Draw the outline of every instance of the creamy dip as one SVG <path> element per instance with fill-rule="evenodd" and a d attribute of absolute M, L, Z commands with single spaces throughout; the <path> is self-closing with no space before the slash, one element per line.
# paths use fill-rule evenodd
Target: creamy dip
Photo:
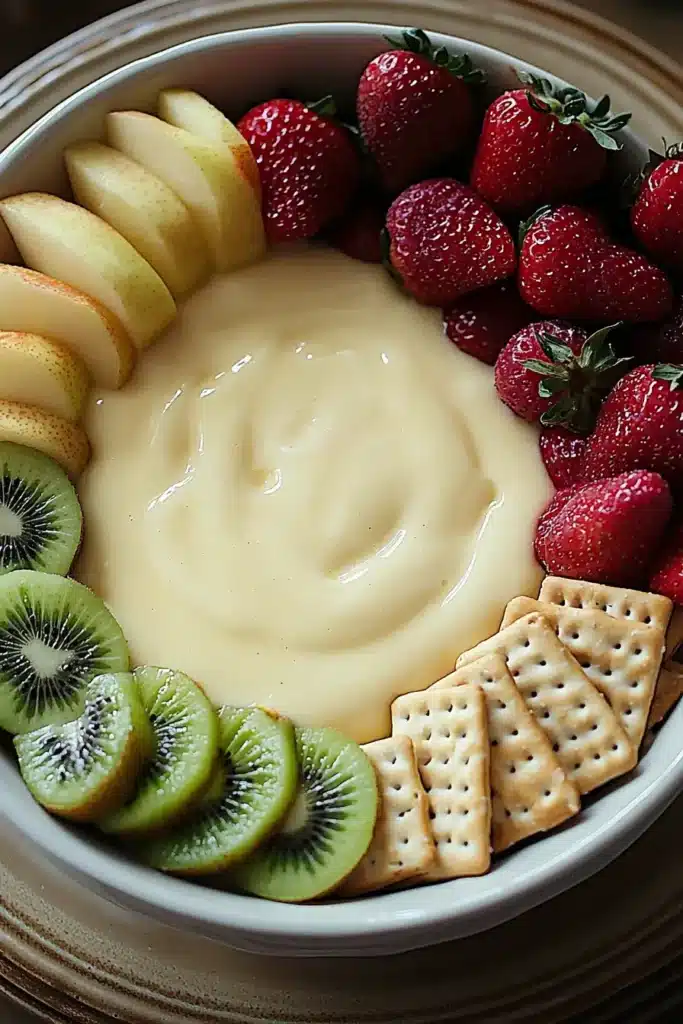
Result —
<path fill-rule="evenodd" d="M 95 394 L 87 417 L 94 457 L 79 486 L 87 528 L 76 576 L 105 598 L 126 632 L 135 662 L 180 668 L 202 684 L 215 703 L 257 703 L 276 708 L 300 723 L 335 725 L 362 742 L 388 733 L 391 698 L 413 688 L 423 688 L 452 669 L 456 656 L 496 630 L 507 599 L 537 592 L 541 574 L 531 551 L 534 522 L 551 489 L 538 454 L 536 430 L 514 417 L 495 396 L 492 370 L 458 351 L 443 337 L 440 313 L 402 296 L 381 267 L 365 265 L 322 247 L 300 246 L 273 252 L 260 264 L 213 280 L 188 301 L 169 332 L 142 357 L 133 379 L 122 391 Z"/>

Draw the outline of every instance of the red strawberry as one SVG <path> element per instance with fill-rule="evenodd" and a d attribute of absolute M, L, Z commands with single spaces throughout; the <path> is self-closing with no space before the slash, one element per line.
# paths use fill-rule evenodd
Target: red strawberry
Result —
<path fill-rule="evenodd" d="M 583 459 L 587 443 L 587 437 L 579 435 L 563 427 L 547 427 L 542 430 L 539 441 L 541 457 L 550 478 L 557 488 L 566 488 L 581 482 L 583 478 Z"/>
<path fill-rule="evenodd" d="M 465 294 L 510 276 L 514 271 L 516 263 L 515 247 L 509 231 L 497 215 L 468 187 L 450 178 L 426 180 L 410 187 L 395 199 L 388 211 L 387 223 L 390 245 L 389 253 L 392 266 L 402 278 L 404 286 L 418 301 L 431 305 L 447 306 Z"/>
<path fill-rule="evenodd" d="M 573 88 L 555 86 L 548 80 L 518 71 L 518 77 L 527 88 L 505 92 L 492 103 L 486 114 L 471 174 L 471 184 L 496 210 L 505 215 L 526 215 L 542 204 L 571 198 L 598 181 L 605 171 L 608 151 L 622 148 L 613 134 L 627 124 L 631 114 L 609 115 L 609 97 L 604 97 L 592 110 L 584 94 Z"/>
<path fill-rule="evenodd" d="M 447 337 L 463 351 L 485 363 L 493 365 L 502 349 L 511 337 L 534 319 L 534 312 L 520 299 L 515 280 L 509 280 L 469 294 L 444 311 L 444 325 Z"/>
<path fill-rule="evenodd" d="M 666 156 L 663 160 L 653 153 L 652 157 L 659 162 L 651 164 L 644 170 L 645 177 L 631 212 L 631 223 L 635 235 L 644 248 L 659 262 L 673 270 L 683 272 L 683 146 L 676 145 L 666 148 Z"/>
<path fill-rule="evenodd" d="M 262 191 L 263 212 L 268 238 L 272 243 L 312 237 L 331 221 L 343 214 L 358 184 L 360 175 L 360 157 L 348 131 L 332 118 L 335 108 L 330 96 L 311 107 L 297 100 L 275 99 L 256 106 L 243 116 L 237 127 L 249 144 L 259 169 Z"/>
<path fill-rule="evenodd" d="M 604 328 L 589 337 L 583 329 L 547 321 L 530 325 L 514 335 L 500 353 L 495 365 L 495 385 L 500 398 L 519 416 L 531 422 L 540 421 L 545 425 L 565 425 L 579 433 L 587 433 L 593 426 L 601 395 L 609 389 L 615 374 L 625 361 L 616 356 L 608 338 L 611 328 Z"/>
<path fill-rule="evenodd" d="M 615 585 L 629 585 L 639 583 L 668 523 L 673 507 L 667 482 L 658 474 L 639 470 L 589 484 L 572 487 L 557 492 L 538 521 L 535 542 L 536 556 L 549 573 L 556 575 Z"/>
<path fill-rule="evenodd" d="M 469 87 L 470 83 L 485 81 L 484 73 L 474 67 L 467 56 L 452 57 L 444 47 L 433 47 L 423 30 L 415 29 L 404 33 L 402 40 L 387 40 L 395 48 L 376 57 L 368 64 L 360 78 L 357 96 L 357 111 L 360 130 L 367 149 L 375 161 L 383 187 L 394 194 L 437 169 L 444 159 L 463 149 L 471 139 L 475 126 L 475 111 Z"/>
<path fill-rule="evenodd" d="M 608 321 L 644 322 L 661 320 L 669 314 L 674 299 L 671 286 L 665 274 L 637 252 L 612 241 L 598 218 L 593 214 L 575 206 L 561 206 L 553 210 L 544 207 L 523 229 L 524 235 L 519 260 L 519 289 L 524 300 L 545 316 L 551 316 Z"/>
<path fill-rule="evenodd" d="M 369 263 L 381 263 L 383 258 L 381 238 L 385 222 L 385 212 L 376 204 L 368 201 L 360 204 L 350 210 L 347 216 L 330 230 L 328 237 L 330 244 L 352 258 Z"/>
<path fill-rule="evenodd" d="M 666 478 L 674 491 L 683 494 L 683 366 L 648 364 L 634 368 L 620 380 L 604 402 L 586 450 L 584 472 L 586 480 L 595 480 L 635 469 L 647 469 L 658 473 Z"/>
<path fill-rule="evenodd" d="M 683 523 L 679 523 L 670 534 L 662 551 L 656 560 L 650 579 L 649 587 L 653 591 L 668 597 L 677 604 L 683 605 Z"/>

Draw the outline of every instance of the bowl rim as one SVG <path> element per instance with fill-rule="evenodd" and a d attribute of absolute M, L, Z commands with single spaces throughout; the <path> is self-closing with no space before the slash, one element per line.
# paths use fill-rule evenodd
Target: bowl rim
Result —
<path fill-rule="evenodd" d="M 0 814 L 64 871 L 119 904 L 177 926 L 187 927 L 251 952 L 312 956 L 398 952 L 482 931 L 511 918 L 589 877 L 634 841 L 661 814 L 683 788 L 683 749 L 666 756 L 661 736 L 647 756 L 650 762 L 628 779 L 607 788 L 596 802 L 589 802 L 578 820 L 530 845 L 511 852 L 512 858 L 539 862 L 508 884 L 510 857 L 503 858 L 488 875 L 369 896 L 363 899 L 301 906 L 267 902 L 250 896 L 221 891 L 164 875 L 127 860 L 67 828 L 46 813 L 24 813 L 30 805 L 18 799 L 12 809 L 5 798 Z M 0 153 L 0 180 L 7 167 L 26 157 L 49 129 L 102 94 L 148 70 L 194 52 L 248 45 L 260 39 L 360 36 L 380 43 L 384 34 L 401 30 L 391 24 L 343 22 L 306 22 L 229 31 L 191 39 L 121 66 L 78 90 L 40 118 Z M 447 34 L 429 32 L 435 40 L 487 59 L 490 64 L 532 70 L 558 82 L 556 76 L 499 50 Z M 683 704 L 662 731 L 672 737 L 677 722 L 683 725 Z M 624 134 L 644 153 L 648 149 L 628 131 Z M 528 851 L 540 847 L 546 856 L 528 856 Z"/>

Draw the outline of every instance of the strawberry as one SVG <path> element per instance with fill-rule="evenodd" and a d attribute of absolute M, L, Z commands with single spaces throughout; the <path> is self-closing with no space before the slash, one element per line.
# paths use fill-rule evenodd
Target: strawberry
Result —
<path fill-rule="evenodd" d="M 355 191 L 360 177 L 360 157 L 349 132 L 333 118 L 335 108 L 331 97 L 326 97 L 311 107 L 297 100 L 274 99 L 252 108 L 239 121 L 237 127 L 249 144 L 259 169 L 262 191 L 263 214 L 268 238 L 273 243 L 312 237 L 330 222 L 343 214 Z"/>
<path fill-rule="evenodd" d="M 415 29 L 403 33 L 402 40 L 386 39 L 394 48 L 375 57 L 362 72 L 357 91 L 357 112 L 360 131 L 367 150 L 374 159 L 382 185 L 392 195 L 438 169 L 444 160 L 462 149 L 471 141 L 475 127 L 475 110 L 469 85 L 485 81 L 485 74 L 474 66 L 467 55 L 453 56 L 443 47 L 434 47 L 423 30 Z"/>
<path fill-rule="evenodd" d="M 584 94 L 573 88 L 554 86 L 550 81 L 525 72 L 517 72 L 525 88 L 504 92 L 487 109 L 469 181 L 479 194 L 499 212 L 507 216 L 526 215 L 542 204 L 558 202 L 573 197 L 597 182 L 603 176 L 607 162 L 607 151 L 622 148 L 613 135 L 629 122 L 631 114 L 610 115 L 607 95 L 592 109 Z"/>
<path fill-rule="evenodd" d="M 453 178 L 427 179 L 408 188 L 394 200 L 387 213 L 387 230 L 389 238 L 389 256 L 392 267 L 402 279 L 404 287 L 420 302 L 431 305 L 447 306 L 465 294 L 510 276 L 515 271 L 516 257 L 514 244 L 509 231 L 500 219 L 473 190 Z"/>
<path fill-rule="evenodd" d="M 385 221 L 385 214 L 379 205 L 370 201 L 366 201 L 352 208 L 344 219 L 334 225 L 328 234 L 329 243 L 352 258 L 369 263 L 381 263 L 383 258 L 381 239 Z"/>
<path fill-rule="evenodd" d="M 635 469 L 648 469 L 665 477 L 675 492 L 683 494 L 683 366 L 646 364 L 633 369 L 620 380 L 607 397 L 599 413 L 594 431 L 587 445 L 584 464 L 585 480 L 595 480 Z"/>
<path fill-rule="evenodd" d="M 514 280 L 506 280 L 499 284 L 468 294 L 444 311 L 444 326 L 447 337 L 463 351 L 489 365 L 494 365 L 499 353 L 511 337 L 534 319 L 534 312 L 520 298 Z"/>
<path fill-rule="evenodd" d="M 670 313 L 673 302 L 673 293 L 666 275 L 637 252 L 612 241 L 597 216 L 578 207 L 564 205 L 555 209 L 543 208 L 521 229 L 523 238 L 519 260 L 519 289 L 524 300 L 544 316 L 607 321 L 647 322 L 661 320 Z"/>
<path fill-rule="evenodd" d="M 578 434 L 563 427 L 546 427 L 541 432 L 539 443 L 541 457 L 550 478 L 557 488 L 566 488 L 581 482 L 583 478 L 583 459 L 587 443 L 587 437 Z"/>
<path fill-rule="evenodd" d="M 615 585 L 632 585 L 640 582 L 653 553 L 662 538 L 672 511 L 672 501 L 667 482 L 656 473 L 638 470 L 585 485 L 579 485 L 558 491 L 538 520 L 535 539 L 535 555 L 548 572 L 555 575 Z"/>
<path fill-rule="evenodd" d="M 602 393 L 607 392 L 616 374 L 626 361 L 616 355 L 608 337 L 612 328 L 604 328 L 589 337 L 583 329 L 549 321 L 532 324 L 514 335 L 500 353 L 495 366 L 495 384 L 499 397 L 519 416 L 531 422 L 539 421 L 545 425 L 564 425 L 578 433 L 585 433 L 592 429 Z"/>
<path fill-rule="evenodd" d="M 652 152 L 650 164 L 643 171 L 643 180 L 636 200 L 631 210 L 631 224 L 636 238 L 652 257 L 665 266 L 679 272 L 683 272 L 683 145 L 667 146 L 665 159 Z"/>
<path fill-rule="evenodd" d="M 683 605 L 683 522 L 679 522 L 677 526 L 670 533 L 665 545 L 656 560 L 651 575 L 649 585 L 650 590 L 668 597 L 676 604 Z"/>

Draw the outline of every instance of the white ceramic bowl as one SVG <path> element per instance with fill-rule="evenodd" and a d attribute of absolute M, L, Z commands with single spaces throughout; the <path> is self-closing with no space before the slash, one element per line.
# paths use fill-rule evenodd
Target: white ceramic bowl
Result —
<path fill-rule="evenodd" d="M 21 780 L 11 754 L 0 751 L 0 811 L 7 826 L 17 829 L 63 870 L 115 902 L 181 928 L 190 928 L 242 949 L 259 953 L 300 956 L 389 954 L 471 934 L 495 926 L 570 887 L 606 865 L 642 833 L 683 788 L 683 704 L 676 709 L 635 772 L 588 802 L 577 821 L 496 861 L 488 875 L 375 896 L 363 900 L 307 906 L 288 906 L 213 890 L 195 883 L 169 878 L 133 863 L 98 838 L 59 823 L 35 804 Z M 334 23 L 284 26 L 222 34 L 194 40 L 126 66 L 87 87 L 56 107 L 0 155 L 0 195 L 32 189 L 67 192 L 61 154 L 65 145 L 79 139 L 100 136 L 105 112 L 124 107 L 153 110 L 159 89 L 174 85 L 195 87 L 236 116 L 253 103 L 286 90 L 308 98 L 329 92 L 351 101 L 355 84 L 365 63 L 386 46 L 382 37 L 398 30 L 376 25 Z M 488 72 L 493 89 L 499 91 L 514 80 L 513 67 L 530 67 L 501 53 L 466 41 L 435 35 L 438 40 L 468 54 Z M 627 132 L 623 163 L 639 167 L 648 150 Z M 0 258 L 11 258 L 10 239 L 0 236 Z"/>

